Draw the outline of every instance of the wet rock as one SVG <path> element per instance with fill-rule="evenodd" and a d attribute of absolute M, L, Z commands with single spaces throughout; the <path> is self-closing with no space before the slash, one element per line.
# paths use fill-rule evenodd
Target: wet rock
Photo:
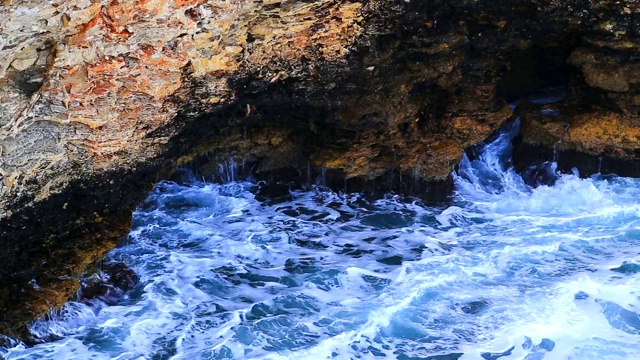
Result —
<path fill-rule="evenodd" d="M 547 161 L 539 165 L 529 166 L 526 170 L 521 173 L 521 175 L 526 184 L 532 187 L 535 187 L 543 185 L 550 186 L 554 185 L 558 178 L 557 169 L 557 164 Z"/>
<path fill-rule="evenodd" d="M 571 173 L 571 168 L 576 167 L 582 176 L 589 176 L 596 173 L 607 174 L 616 174 L 622 176 L 640 176 L 639 156 L 640 152 L 640 117 L 631 113 L 620 113 L 610 110 L 597 110 L 576 114 L 573 108 L 582 106 L 569 99 L 565 103 L 556 105 L 557 114 L 547 115 L 536 112 L 532 112 L 522 116 L 522 136 L 514 152 L 514 161 L 517 167 L 523 171 L 532 163 L 557 162 L 558 170 L 565 173 Z"/>
<path fill-rule="evenodd" d="M 139 278 L 135 272 L 123 263 L 106 263 L 101 266 L 99 271 L 81 280 L 81 288 L 78 295 L 79 300 L 84 302 L 89 301 L 94 299 L 98 299 L 110 305 L 115 305 L 121 300 L 125 292 L 131 290 L 139 282 Z"/>
<path fill-rule="evenodd" d="M 290 187 L 288 184 L 280 183 L 262 183 L 255 194 L 255 199 L 266 204 L 271 205 L 291 201 L 293 198 L 290 192 Z"/>
<path fill-rule="evenodd" d="M 19 345 L 20 343 L 19 341 L 10 337 L 4 335 L 0 335 L 0 348 L 7 348 L 7 349 L 15 347 Z"/>
<path fill-rule="evenodd" d="M 188 169 L 184 168 L 179 168 L 175 170 L 174 170 L 169 178 L 169 180 L 179 184 L 187 184 L 192 182 L 195 181 L 195 177 L 193 173 Z"/>
<path fill-rule="evenodd" d="M 156 181 L 167 178 L 176 166 L 188 164 L 207 153 L 208 160 L 195 166 L 222 181 L 219 163 L 247 164 L 245 172 L 278 181 L 278 177 L 318 178 L 306 172 L 308 164 L 338 175 L 325 183 L 335 189 L 380 194 L 392 189 L 441 199 L 452 190 L 449 175 L 465 149 L 485 139 L 512 113 L 507 103 L 545 86 L 566 85 L 568 94 L 562 106 L 524 117 L 523 145 L 587 154 L 619 160 L 638 169 L 638 70 L 638 3 L 590 1 L 571 2 L 530 0 L 507 6 L 498 1 L 378 1 L 232 2 L 215 0 L 151 2 L 143 6 L 132 0 L 103 3 L 74 0 L 53 4 L 32 0 L 6 0 L 0 10 L 2 41 L 0 48 L 0 226 L 3 290 L 0 297 L 0 332 L 19 332 L 12 323 L 24 324 L 67 301 L 79 288 L 77 278 L 120 240 L 128 231 L 131 213 Z M 28 285 L 34 279 L 41 289 Z"/>
<path fill-rule="evenodd" d="M 109 282 L 113 284 L 116 287 L 124 291 L 128 291 L 132 289 L 139 282 L 139 278 L 135 272 L 129 267 L 123 263 L 108 263 L 102 266 L 102 270 L 107 274 L 109 278 Z"/>

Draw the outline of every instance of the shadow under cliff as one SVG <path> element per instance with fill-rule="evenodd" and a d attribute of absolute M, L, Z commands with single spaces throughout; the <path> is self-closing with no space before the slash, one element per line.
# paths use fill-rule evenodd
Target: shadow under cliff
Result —
<path fill-rule="evenodd" d="M 79 288 L 78 277 L 127 234 L 132 212 L 158 180 L 169 178 L 176 167 L 182 166 L 210 181 L 229 181 L 230 165 L 241 176 L 276 183 L 300 185 L 319 181 L 335 190 L 367 192 L 373 196 L 392 191 L 436 202 L 446 198 L 452 190 L 450 174 L 466 149 L 488 138 L 512 113 L 508 103 L 548 86 L 564 86 L 568 92 L 561 109 L 554 110 L 566 117 L 547 116 L 541 123 L 551 130 L 573 124 L 572 115 L 602 111 L 629 114 L 634 96 L 595 86 L 601 78 L 585 76 L 580 66 L 591 58 L 574 56 L 578 48 L 601 51 L 592 38 L 603 37 L 595 4 L 586 0 L 577 8 L 594 14 L 586 20 L 574 13 L 570 5 L 552 5 L 535 1 L 507 5 L 499 1 L 392 1 L 381 4 L 371 2 L 363 16 L 364 35 L 342 61 L 299 65 L 277 64 L 280 73 L 266 78 L 263 69 L 252 69 L 243 75 L 226 79 L 233 100 L 211 104 L 208 82 L 221 81 L 215 74 L 196 79 L 187 71 L 182 75 L 187 86 L 171 100 L 181 109 L 171 123 L 151 133 L 149 137 L 171 140 L 146 164 L 90 174 L 70 182 L 64 191 L 34 205 L 22 207 L 0 225 L 2 258 L 5 264 L 0 272 L 2 283 L 0 333 L 28 339 L 27 323 L 69 299 Z M 516 146 L 515 162 L 523 166 L 548 158 L 557 140 L 553 132 L 527 132 Z M 594 150 L 567 146 L 561 158 L 561 168 L 585 165 L 588 173 L 599 155 Z M 617 157 L 620 165 L 609 168 L 615 172 L 638 167 L 633 151 L 628 157 Z M 525 116 L 530 118 L 542 109 L 532 108 Z M 601 170 L 612 164 L 606 156 Z"/>

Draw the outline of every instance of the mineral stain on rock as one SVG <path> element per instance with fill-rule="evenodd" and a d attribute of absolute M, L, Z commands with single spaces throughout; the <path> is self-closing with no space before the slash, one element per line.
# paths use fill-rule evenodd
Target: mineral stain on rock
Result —
<path fill-rule="evenodd" d="M 187 164 L 204 173 L 217 174 L 217 164 L 230 160 L 248 165 L 246 171 L 268 179 L 306 177 L 306 169 L 327 169 L 328 185 L 355 190 L 367 188 L 378 192 L 400 190 L 419 195 L 430 183 L 436 193 L 446 193 L 446 179 L 466 148 L 484 140 L 513 114 L 507 103 L 545 86 L 565 86 L 568 94 L 551 112 L 524 111 L 520 149 L 534 149 L 545 157 L 552 148 L 576 156 L 605 156 L 607 164 L 638 164 L 639 61 L 640 9 L 636 3 L 603 3 L 599 1 L 526 1 L 506 6 L 500 1 L 437 0 L 431 1 L 235 1 L 203 0 L 38 2 L 33 0 L 5 0 L 0 12 L 0 248 L 3 261 L 0 333 L 24 337 L 28 322 L 65 302 L 79 289 L 79 276 L 117 243 L 129 228 L 130 214 L 157 180 L 169 177 L 175 166 Z M 521 163 L 530 161 L 526 150 L 520 152 Z"/>

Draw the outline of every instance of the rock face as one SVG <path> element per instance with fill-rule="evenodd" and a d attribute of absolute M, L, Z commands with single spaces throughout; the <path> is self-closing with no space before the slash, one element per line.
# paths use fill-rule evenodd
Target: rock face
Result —
<path fill-rule="evenodd" d="M 522 143 L 515 155 L 518 166 L 522 168 L 533 161 L 557 160 L 560 170 L 567 172 L 576 167 L 583 176 L 595 173 L 614 173 L 625 176 L 640 176 L 640 74 L 640 5 L 634 1 L 614 5 L 594 2 L 586 7 L 584 12 L 565 30 L 581 41 L 571 51 L 566 61 L 572 68 L 573 73 L 568 80 L 566 98 L 560 103 L 549 105 L 528 107 L 523 113 Z M 580 2 L 584 5 L 590 2 Z"/>
<path fill-rule="evenodd" d="M 639 72 L 640 6 L 637 2 L 565 1 L 530 0 L 517 2 L 456 0 L 405 1 L 289 0 L 159 0 L 65 1 L 5 0 L 0 12 L 0 247 L 4 265 L 0 271 L 2 281 L 0 332 L 25 338 L 27 322 L 66 301 L 79 288 L 78 275 L 103 256 L 127 233 L 131 212 L 156 180 L 167 177 L 175 166 L 195 161 L 198 170 L 219 175 L 216 163 L 233 160 L 259 176 L 272 177 L 328 169 L 354 184 L 370 184 L 389 191 L 399 187 L 421 192 L 425 183 L 445 180 L 466 148 L 488 137 L 511 113 L 508 103 L 546 86 L 567 86 L 568 96 L 559 106 L 561 117 L 534 107 L 524 114 L 523 146 L 552 148 L 560 143 L 563 149 L 633 161 L 637 157 L 637 115 L 640 108 Z"/>

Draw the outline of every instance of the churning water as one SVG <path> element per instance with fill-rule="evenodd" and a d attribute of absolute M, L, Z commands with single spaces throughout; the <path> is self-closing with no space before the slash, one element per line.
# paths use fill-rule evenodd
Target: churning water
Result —
<path fill-rule="evenodd" d="M 507 128 L 474 159 L 464 158 L 455 177 L 456 193 L 451 203 L 440 207 L 429 207 L 393 196 L 371 202 L 356 194 L 337 194 L 319 187 L 291 193 L 291 197 L 274 203 L 256 201 L 249 183 L 179 185 L 168 182 L 159 184 L 136 214 L 128 243 L 110 253 L 109 258 L 127 263 L 141 276 L 141 283 L 117 306 L 70 303 L 55 317 L 35 323 L 32 330 L 40 336 L 53 335 L 60 339 L 28 348 L 20 344 L 3 351 L 7 359 L 496 359 L 640 359 L 640 179 L 595 176 L 584 180 L 573 174 L 559 176 L 553 186 L 528 187 L 509 166 L 511 140 L 517 130 L 517 123 Z"/>

